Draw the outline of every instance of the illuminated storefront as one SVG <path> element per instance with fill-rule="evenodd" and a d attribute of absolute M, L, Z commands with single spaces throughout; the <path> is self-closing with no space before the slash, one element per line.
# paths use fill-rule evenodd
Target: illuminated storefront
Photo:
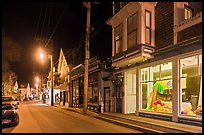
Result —
<path fill-rule="evenodd" d="M 153 111 L 158 112 L 162 112 L 171 113 L 172 111 L 172 62 L 168 62 L 164 63 L 148 67 L 140 69 L 141 73 L 140 79 L 141 97 L 142 97 L 141 101 L 142 107 L 141 105 L 141 110 Z"/>
<path fill-rule="evenodd" d="M 138 90 L 140 94 L 139 98 L 136 102 L 136 104 L 140 103 L 137 111 L 141 113 L 145 113 L 154 115 L 155 114 L 159 115 L 160 114 L 165 117 L 166 116 L 191 119 L 202 120 L 202 54 L 198 54 L 194 55 L 183 55 L 168 59 L 165 63 L 165 59 L 161 62 L 157 61 L 156 64 L 152 63 L 153 64 L 149 63 L 148 66 L 143 65 L 135 70 L 139 72 L 139 89 L 135 89 Z M 175 96 L 173 100 L 173 95 Z M 177 112 L 178 109 L 178 114 Z"/>
<path fill-rule="evenodd" d="M 164 59 L 156 60 L 151 62 L 141 63 L 140 65 L 125 69 L 120 71 L 121 74 L 124 74 L 124 81 L 122 84 L 122 93 L 125 92 L 122 95 L 122 113 L 126 114 L 133 113 L 140 116 L 150 117 L 168 120 L 173 121 L 198 123 L 202 123 L 202 53 L 199 51 L 194 51 L 194 52 L 178 55 Z"/>
<path fill-rule="evenodd" d="M 180 110 L 181 115 L 196 116 L 202 116 L 202 55 L 196 55 L 194 56 L 188 57 L 181 59 L 180 60 L 180 79 L 182 100 L 181 107 L 181 112 Z"/>

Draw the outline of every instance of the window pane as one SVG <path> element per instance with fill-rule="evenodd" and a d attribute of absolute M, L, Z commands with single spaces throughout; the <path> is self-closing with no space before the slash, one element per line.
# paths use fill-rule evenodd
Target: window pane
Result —
<path fill-rule="evenodd" d="M 150 29 L 146 28 L 145 35 L 145 42 L 148 44 L 150 44 Z"/>
<path fill-rule="evenodd" d="M 133 18 L 131 17 L 129 18 L 128 19 L 128 33 L 130 33 L 132 31 L 133 27 Z"/>
<path fill-rule="evenodd" d="M 147 85 L 149 84 L 145 83 L 141 83 L 142 97 L 142 109 L 146 109 L 147 107 Z"/>
<path fill-rule="evenodd" d="M 137 13 L 134 14 L 134 15 L 129 18 L 128 19 L 128 33 L 132 32 L 132 31 L 136 30 L 137 26 Z"/>
<path fill-rule="evenodd" d="M 140 79 L 141 77 L 141 82 L 144 82 L 149 81 L 148 74 L 149 76 L 149 68 L 150 67 L 141 69 L 141 76 Z"/>
<path fill-rule="evenodd" d="M 169 62 L 161 64 L 161 78 L 164 79 L 168 79 L 172 78 L 172 62 Z"/>
<path fill-rule="evenodd" d="M 150 12 L 146 11 L 146 27 L 150 27 L 150 21 L 151 23 L 150 19 L 151 20 L 150 16 Z"/>
<path fill-rule="evenodd" d="M 201 76 L 202 74 L 202 55 L 199 55 L 199 66 L 200 72 L 199 70 Z"/>
<path fill-rule="evenodd" d="M 198 56 L 194 56 L 192 57 L 181 59 L 182 74 L 182 76 L 185 76 L 185 73 L 189 78 L 189 76 L 193 76 L 198 75 Z"/>
<path fill-rule="evenodd" d="M 116 54 L 120 52 L 121 52 L 122 48 L 121 50 L 121 43 L 122 45 L 121 40 L 117 40 L 119 41 L 116 41 L 116 49 L 115 47 L 116 51 Z"/>
<path fill-rule="evenodd" d="M 193 116 L 200 115 L 201 117 L 202 113 L 202 107 L 201 109 L 202 103 L 202 81 L 201 77 L 193 77 L 189 78 L 183 78 L 181 79 L 182 81 L 181 85 L 187 85 L 185 86 L 186 87 L 182 86 L 182 99 L 181 114 L 184 115 L 189 115 Z"/>
<path fill-rule="evenodd" d="M 160 65 L 154 65 L 156 66 L 151 66 L 150 69 L 150 81 L 155 81 L 160 80 Z"/>
<path fill-rule="evenodd" d="M 122 24 L 120 25 L 119 26 L 115 28 L 115 52 L 116 54 L 122 51 Z"/>
<path fill-rule="evenodd" d="M 127 48 L 131 48 L 131 47 L 136 45 L 136 37 L 137 39 L 136 31 L 133 32 L 128 35 L 128 43 Z"/>
<path fill-rule="evenodd" d="M 192 18 L 192 9 L 186 6 L 184 8 L 184 16 L 185 18 L 183 19 L 188 19 Z"/>
<path fill-rule="evenodd" d="M 122 38 L 122 24 L 118 26 L 115 28 L 115 39 L 117 37 Z"/>

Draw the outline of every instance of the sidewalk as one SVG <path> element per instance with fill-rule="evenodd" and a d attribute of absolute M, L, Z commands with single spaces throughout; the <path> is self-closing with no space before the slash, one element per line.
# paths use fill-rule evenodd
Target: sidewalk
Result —
<path fill-rule="evenodd" d="M 147 118 L 139 116 L 137 116 L 133 114 L 129 114 L 113 113 L 96 113 L 87 109 L 87 115 L 90 116 L 106 121 L 119 125 L 123 126 L 137 130 L 147 133 L 202 133 L 202 127 L 179 123 L 161 120 L 157 119 Z M 83 108 L 73 108 L 65 106 L 54 106 L 56 107 L 67 110 L 76 112 L 82 114 Z"/>

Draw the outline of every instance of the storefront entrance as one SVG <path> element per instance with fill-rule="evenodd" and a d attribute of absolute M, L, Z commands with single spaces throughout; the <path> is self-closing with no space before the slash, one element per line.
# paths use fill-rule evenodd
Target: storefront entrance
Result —
<path fill-rule="evenodd" d="M 122 91 L 120 86 L 115 86 L 116 92 L 116 112 L 121 113 L 122 113 L 122 96 L 121 91 Z"/>
<path fill-rule="evenodd" d="M 104 105 L 105 107 L 104 110 L 105 108 L 104 112 L 110 112 L 110 87 L 105 87 L 104 90 Z"/>

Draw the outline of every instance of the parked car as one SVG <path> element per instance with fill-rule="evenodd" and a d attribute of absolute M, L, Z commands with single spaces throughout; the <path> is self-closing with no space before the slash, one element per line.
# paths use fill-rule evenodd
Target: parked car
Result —
<path fill-rule="evenodd" d="M 18 107 L 15 107 L 15 106 L 10 103 L 12 102 L 2 102 L 2 124 L 3 128 L 5 126 L 17 126 L 19 124 L 19 120 Z"/>
<path fill-rule="evenodd" d="M 17 100 L 13 100 L 15 99 L 11 96 L 2 96 L 2 102 L 11 102 L 14 106 L 18 106 L 19 105 L 19 101 Z"/>

